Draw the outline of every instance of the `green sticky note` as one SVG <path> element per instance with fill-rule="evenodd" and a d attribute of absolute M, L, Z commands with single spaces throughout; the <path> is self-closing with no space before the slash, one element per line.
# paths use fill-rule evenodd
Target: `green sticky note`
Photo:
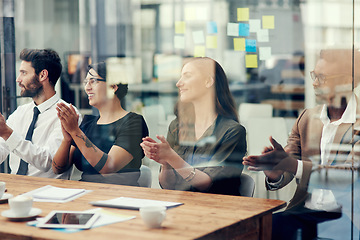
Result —
<path fill-rule="evenodd" d="M 194 57 L 205 57 L 205 46 L 202 46 L 198 45 L 200 46 L 195 46 L 194 51 Z"/>
<path fill-rule="evenodd" d="M 196 31 L 192 32 L 194 44 L 204 44 L 205 42 L 204 36 L 204 32 L 200 30 L 201 31 Z"/>
<path fill-rule="evenodd" d="M 185 33 L 186 25 L 184 21 L 176 21 L 175 24 L 175 33 L 178 34 L 183 34 Z"/>
<path fill-rule="evenodd" d="M 262 16 L 262 28 L 265 29 L 274 29 L 275 27 L 274 20 L 274 16 L 272 15 L 268 15 L 270 16 Z"/>
<path fill-rule="evenodd" d="M 259 29 L 261 30 L 257 31 L 257 38 L 258 42 L 269 42 L 269 30 L 267 29 Z"/>
<path fill-rule="evenodd" d="M 237 8 L 237 20 L 240 21 L 248 21 L 249 19 L 249 8 Z"/>
<path fill-rule="evenodd" d="M 245 56 L 246 68 L 257 68 L 258 66 L 257 55 L 255 54 L 249 54 Z"/>
<path fill-rule="evenodd" d="M 216 49 L 217 47 L 217 36 L 207 36 L 206 39 L 206 46 L 207 48 L 211 48 Z"/>
<path fill-rule="evenodd" d="M 245 38 L 235 38 L 233 39 L 234 45 L 234 50 L 237 51 L 245 51 Z"/>
<path fill-rule="evenodd" d="M 259 50 L 259 59 L 262 60 L 267 60 L 271 58 L 271 47 L 260 47 Z"/>
<path fill-rule="evenodd" d="M 261 28 L 261 23 L 259 19 L 250 19 L 249 22 L 249 31 L 252 32 L 256 32 L 260 30 Z"/>
<path fill-rule="evenodd" d="M 174 48 L 179 49 L 184 49 L 185 47 L 185 37 L 183 36 L 174 36 Z"/>
<path fill-rule="evenodd" d="M 237 23 L 227 23 L 227 35 L 230 36 L 239 36 L 239 24 Z"/>

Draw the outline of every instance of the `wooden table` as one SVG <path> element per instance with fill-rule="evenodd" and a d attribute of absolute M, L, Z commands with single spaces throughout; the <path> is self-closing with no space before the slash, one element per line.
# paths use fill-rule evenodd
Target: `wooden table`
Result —
<path fill-rule="evenodd" d="M 137 216 L 131 220 L 73 233 L 65 233 L 49 229 L 43 229 L 27 226 L 25 222 L 13 222 L 4 217 L 0 216 L 0 239 L 74 239 L 79 240 L 104 239 L 169 239 L 173 240 L 180 239 L 270 239 L 271 234 L 272 212 L 282 208 L 286 205 L 285 201 L 220 195 L 135 187 L 54 179 L 39 178 L 6 174 L 0 174 L 0 181 L 6 181 L 7 192 L 15 196 L 46 185 L 71 188 L 82 188 L 93 191 L 67 203 L 52 203 L 34 202 L 34 207 L 42 209 L 42 217 L 46 216 L 51 210 L 85 210 L 97 208 L 89 204 L 90 201 L 105 200 L 123 196 L 137 198 L 179 202 L 185 204 L 168 210 L 166 219 L 161 229 L 149 229 L 143 223 L 138 211 L 112 208 L 106 209 L 115 213 Z M 0 205 L 0 211 L 8 210 L 10 206 L 6 203 Z"/>

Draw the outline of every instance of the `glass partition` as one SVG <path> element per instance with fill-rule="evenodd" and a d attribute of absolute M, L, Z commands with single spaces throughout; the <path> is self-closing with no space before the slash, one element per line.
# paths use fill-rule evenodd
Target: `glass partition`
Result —
<path fill-rule="evenodd" d="M 358 18 L 359 3 L 355 1 L 331 0 L 304 1 L 290 0 L 262 0 L 250 1 L 228 0 L 55 0 L 13 0 L 15 39 L 5 38 L 15 44 L 16 70 L 20 66 L 19 53 L 23 48 L 52 48 L 60 54 L 64 68 L 61 79 L 56 87 L 64 100 L 73 104 L 84 114 L 98 114 L 97 110 L 90 106 L 82 84 L 87 72 L 87 64 L 106 61 L 109 79 L 128 84 L 128 93 L 123 103 L 124 109 L 143 115 L 148 126 L 150 136 L 167 135 L 169 126 L 175 118 L 174 108 L 179 98 L 179 91 L 176 85 L 180 78 L 183 65 L 192 57 L 208 57 L 217 61 L 223 68 L 228 78 L 230 91 L 234 99 L 240 123 L 246 130 L 247 156 L 260 155 L 266 146 L 271 146 L 269 139 L 271 135 L 294 159 L 305 162 L 302 172 L 285 171 L 283 183 L 290 181 L 278 190 L 270 191 L 266 184 L 266 176 L 263 171 L 251 171 L 245 166 L 243 172 L 251 176 L 255 181 L 254 197 L 280 199 L 290 202 L 289 208 L 298 201 L 302 209 L 297 212 L 303 214 L 309 209 L 324 214 L 304 220 L 311 228 L 309 235 L 329 239 L 359 239 L 360 206 L 357 200 L 360 194 L 358 177 L 359 161 L 358 145 L 360 128 L 358 117 L 358 68 L 359 54 L 358 43 L 360 22 Z M 152 188 L 160 188 L 158 177 L 160 164 L 146 157 L 142 160 L 152 171 Z M 16 98 L 16 104 L 20 105 L 29 99 Z M 306 231 L 296 230 L 296 236 L 300 239 Z M 345 108 L 347 119 L 342 118 Z M 2 85 L 6 78 L 2 75 Z"/>

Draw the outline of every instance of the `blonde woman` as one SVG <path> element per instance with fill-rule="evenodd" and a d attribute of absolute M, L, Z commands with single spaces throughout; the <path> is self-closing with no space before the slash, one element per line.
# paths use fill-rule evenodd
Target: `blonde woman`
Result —
<path fill-rule="evenodd" d="M 179 90 L 179 100 L 174 114 L 178 117 L 170 124 L 167 139 L 162 136 L 157 136 L 160 143 L 149 137 L 144 138 L 141 145 L 146 156 L 162 165 L 159 177 L 160 184 L 163 188 L 170 189 L 196 191 L 225 194 L 239 195 L 240 177 L 243 169 L 242 158 L 246 152 L 246 132 L 244 127 L 239 124 L 235 104 L 229 90 L 228 81 L 222 68 L 215 60 L 208 58 L 194 58 L 183 66 L 180 80 L 176 84 Z"/>

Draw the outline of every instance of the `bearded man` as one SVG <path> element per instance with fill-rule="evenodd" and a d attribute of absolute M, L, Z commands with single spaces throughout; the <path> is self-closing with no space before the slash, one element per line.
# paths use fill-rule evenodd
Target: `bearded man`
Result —
<path fill-rule="evenodd" d="M 270 136 L 270 141 L 273 146 L 265 147 L 261 155 L 244 157 L 243 164 L 249 166 L 249 170 L 259 171 L 263 170 L 266 176 L 266 187 L 270 190 L 276 190 L 284 187 L 296 178 L 297 188 L 285 211 L 273 214 L 272 231 L 272 239 L 297 239 L 299 229 L 303 239 L 317 239 L 317 224 L 336 219 L 333 223 L 332 228 L 336 228 L 341 221 L 343 205 L 345 218 L 349 213 L 347 209 L 351 198 L 351 192 L 344 192 L 351 184 L 351 170 L 359 167 L 360 159 L 360 153 L 359 149 L 360 143 L 360 107 L 354 89 L 360 80 L 360 75 L 357 65 L 360 60 L 360 51 L 351 49 L 325 49 L 320 52 L 320 57 L 316 64 L 314 71 L 310 72 L 318 105 L 313 108 L 306 109 L 300 114 L 295 123 L 288 139 L 287 144 L 284 148 Z M 344 238 L 349 231 L 345 231 L 341 233 Z"/>
<path fill-rule="evenodd" d="M 61 74 L 62 68 L 61 60 L 57 52 L 51 49 L 23 49 L 20 54 L 20 60 L 22 60 L 19 70 L 19 75 L 16 80 L 21 90 L 20 96 L 25 97 L 31 97 L 32 101 L 19 107 L 5 120 L 4 116 L 0 113 L 0 162 L 6 160 L 9 154 L 9 163 L 12 174 L 16 174 L 52 178 L 60 178 L 67 179 L 70 177 L 71 169 L 59 175 L 53 173 L 51 166 L 53 157 L 61 143 L 63 138 L 60 121 L 57 116 L 56 103 L 64 102 L 55 91 L 55 85 Z M 81 117 L 79 117 L 79 122 L 81 121 Z"/>

